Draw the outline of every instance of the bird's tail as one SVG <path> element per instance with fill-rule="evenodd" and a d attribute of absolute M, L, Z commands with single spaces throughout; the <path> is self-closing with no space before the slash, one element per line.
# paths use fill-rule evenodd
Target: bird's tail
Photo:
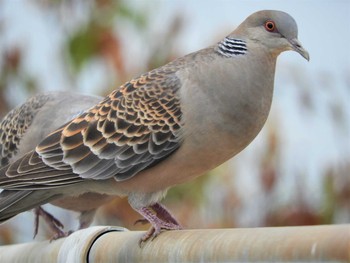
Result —
<path fill-rule="evenodd" d="M 56 195 L 51 194 L 50 191 L 45 191 L 35 190 L 37 191 L 29 190 L 3 190 L 0 194 L 0 224 L 7 220 L 13 217 L 22 212 L 32 209 L 49 202 L 55 199 L 59 198 L 60 195 L 54 194 Z"/>

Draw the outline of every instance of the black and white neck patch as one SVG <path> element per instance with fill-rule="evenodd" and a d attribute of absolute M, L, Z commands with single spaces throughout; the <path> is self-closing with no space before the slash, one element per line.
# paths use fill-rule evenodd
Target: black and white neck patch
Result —
<path fill-rule="evenodd" d="M 218 44 L 217 52 L 226 57 L 233 57 L 239 55 L 243 55 L 247 53 L 247 48 L 246 43 L 244 40 L 233 38 L 227 37 L 219 43 Z"/>

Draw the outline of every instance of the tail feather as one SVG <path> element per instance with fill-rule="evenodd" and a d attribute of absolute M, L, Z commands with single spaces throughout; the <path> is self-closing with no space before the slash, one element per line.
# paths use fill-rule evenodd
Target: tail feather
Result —
<path fill-rule="evenodd" d="M 30 191 L 32 190 L 25 191 L 7 190 L 3 190 L 0 194 L 0 224 L 22 212 L 32 209 L 49 202 L 60 197 L 60 195 L 56 194 L 51 194 L 50 191 Z"/>

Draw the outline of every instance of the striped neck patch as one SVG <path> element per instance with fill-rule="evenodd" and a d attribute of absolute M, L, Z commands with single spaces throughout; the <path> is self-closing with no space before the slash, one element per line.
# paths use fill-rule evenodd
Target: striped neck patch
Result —
<path fill-rule="evenodd" d="M 246 43 L 244 40 L 227 37 L 225 39 L 218 43 L 218 45 L 217 52 L 226 57 L 233 57 L 239 55 L 243 55 L 247 53 L 247 48 Z"/>

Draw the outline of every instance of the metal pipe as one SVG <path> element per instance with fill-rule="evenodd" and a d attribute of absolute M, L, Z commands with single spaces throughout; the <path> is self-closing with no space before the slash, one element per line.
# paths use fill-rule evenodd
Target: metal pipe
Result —
<path fill-rule="evenodd" d="M 245 262 L 249 261 L 286 262 L 297 261 L 318 262 L 322 261 L 345 262 L 350 262 L 350 225 L 331 226 L 286 227 L 266 228 L 232 229 L 188 230 L 163 233 L 152 242 L 147 242 L 141 250 L 136 245 L 142 233 L 129 232 L 121 233 L 113 232 L 102 236 L 91 247 L 89 255 L 89 262 L 206 262 Z"/>
<path fill-rule="evenodd" d="M 186 230 L 165 232 L 151 242 L 147 242 L 141 249 L 138 245 L 138 241 L 144 232 L 138 231 L 128 231 L 124 228 L 104 227 L 93 227 L 73 233 L 69 237 L 51 242 L 42 242 L 5 246 L 0 247 L 0 262 L 90 262 L 196 262 L 250 262 L 255 261 L 292 262 L 318 262 L 322 261 L 341 262 L 350 262 L 350 224 L 346 225 L 334 225 L 290 227 L 249 228 L 243 229 L 226 229 Z"/>

